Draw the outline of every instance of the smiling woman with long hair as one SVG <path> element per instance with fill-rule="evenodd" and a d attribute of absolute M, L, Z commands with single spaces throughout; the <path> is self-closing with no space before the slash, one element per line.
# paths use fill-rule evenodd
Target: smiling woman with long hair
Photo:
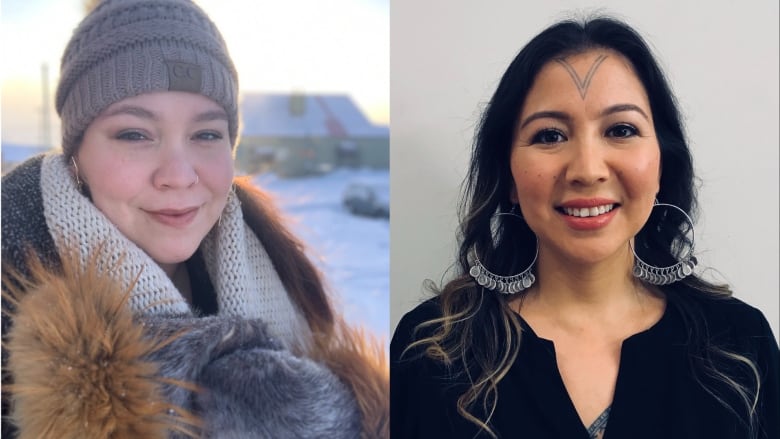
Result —
<path fill-rule="evenodd" d="M 239 132 L 238 77 L 222 36 L 207 15 L 190 0 L 101 0 L 75 30 L 63 54 L 55 105 L 62 121 L 62 152 L 32 158 L 2 178 L 3 347 L 3 437 L 58 438 L 111 437 L 387 437 L 387 374 L 380 348 L 372 339 L 346 325 L 327 295 L 319 272 L 307 258 L 303 244 L 290 233 L 269 197 L 245 179 L 233 178 L 233 160 Z"/>
<path fill-rule="evenodd" d="M 563 21 L 544 30 L 523 48 L 508 67 L 482 117 L 475 140 L 463 198 L 457 277 L 400 321 L 391 344 L 391 433 L 396 438 L 448 437 L 577 438 L 772 438 L 780 436 L 780 367 L 777 343 L 762 313 L 732 296 L 729 287 L 708 283 L 696 273 L 694 222 L 696 207 L 693 164 L 674 97 L 646 42 L 627 24 L 607 17 L 581 21 Z"/>

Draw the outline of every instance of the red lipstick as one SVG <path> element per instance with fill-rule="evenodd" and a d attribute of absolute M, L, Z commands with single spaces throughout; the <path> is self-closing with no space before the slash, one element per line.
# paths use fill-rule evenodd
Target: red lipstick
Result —
<path fill-rule="evenodd" d="M 619 204 L 614 200 L 603 198 L 572 199 L 563 203 L 556 209 L 562 217 L 564 221 L 570 228 L 580 231 L 588 231 L 597 230 L 609 224 L 619 208 Z"/>
<path fill-rule="evenodd" d="M 560 204 L 559 207 L 578 208 L 587 208 L 596 207 L 604 205 L 617 204 L 615 200 L 603 198 L 583 198 L 581 199 L 572 199 Z"/>

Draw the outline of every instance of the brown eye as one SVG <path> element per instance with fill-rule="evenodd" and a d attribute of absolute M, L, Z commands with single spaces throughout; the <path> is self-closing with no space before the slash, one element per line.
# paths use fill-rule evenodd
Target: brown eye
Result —
<path fill-rule="evenodd" d="M 607 132 L 607 136 L 617 138 L 625 138 L 632 137 L 638 135 L 637 129 L 631 125 L 627 124 L 619 124 L 610 128 Z"/>
<path fill-rule="evenodd" d="M 546 144 L 548 145 L 563 142 L 567 140 L 564 134 L 560 130 L 548 128 L 549 129 L 544 129 L 535 134 L 532 140 L 532 144 Z"/>

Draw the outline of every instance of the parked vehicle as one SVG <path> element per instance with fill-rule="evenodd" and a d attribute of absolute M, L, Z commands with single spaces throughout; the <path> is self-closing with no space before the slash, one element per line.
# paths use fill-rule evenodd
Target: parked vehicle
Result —
<path fill-rule="evenodd" d="M 389 184 L 384 182 L 356 181 L 349 184 L 345 189 L 342 196 L 342 203 L 352 214 L 371 217 L 389 218 L 390 211 L 389 188 Z"/>

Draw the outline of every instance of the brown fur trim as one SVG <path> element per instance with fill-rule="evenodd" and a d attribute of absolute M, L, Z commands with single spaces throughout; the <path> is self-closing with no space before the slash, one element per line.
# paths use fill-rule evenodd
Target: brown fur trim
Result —
<path fill-rule="evenodd" d="M 132 313 L 127 305 L 130 290 L 124 291 L 110 275 L 111 267 L 98 267 L 96 254 L 82 271 L 75 255 L 63 255 L 61 273 L 52 273 L 33 257 L 28 261 L 31 277 L 25 278 L 16 273 L 3 273 L 4 298 L 14 305 L 15 313 L 5 317 L 14 319 L 14 324 L 7 336 L 8 368 L 15 382 L 2 390 L 11 392 L 13 404 L 12 419 L 20 431 L 19 438 L 77 438 L 94 437 L 118 439 L 127 438 L 166 438 L 171 430 L 186 434 L 194 432 L 198 422 L 192 415 L 169 405 L 161 395 L 161 382 L 155 378 L 156 366 L 143 359 L 167 343 L 154 342 L 144 337 L 142 326 L 134 323 Z"/>
<path fill-rule="evenodd" d="M 340 319 L 334 337 L 316 337 L 311 356 L 316 361 L 320 361 L 335 373 L 353 391 L 362 419 L 362 439 L 370 439 L 389 438 L 389 366 L 383 343 L 361 329 L 353 328 Z"/>

